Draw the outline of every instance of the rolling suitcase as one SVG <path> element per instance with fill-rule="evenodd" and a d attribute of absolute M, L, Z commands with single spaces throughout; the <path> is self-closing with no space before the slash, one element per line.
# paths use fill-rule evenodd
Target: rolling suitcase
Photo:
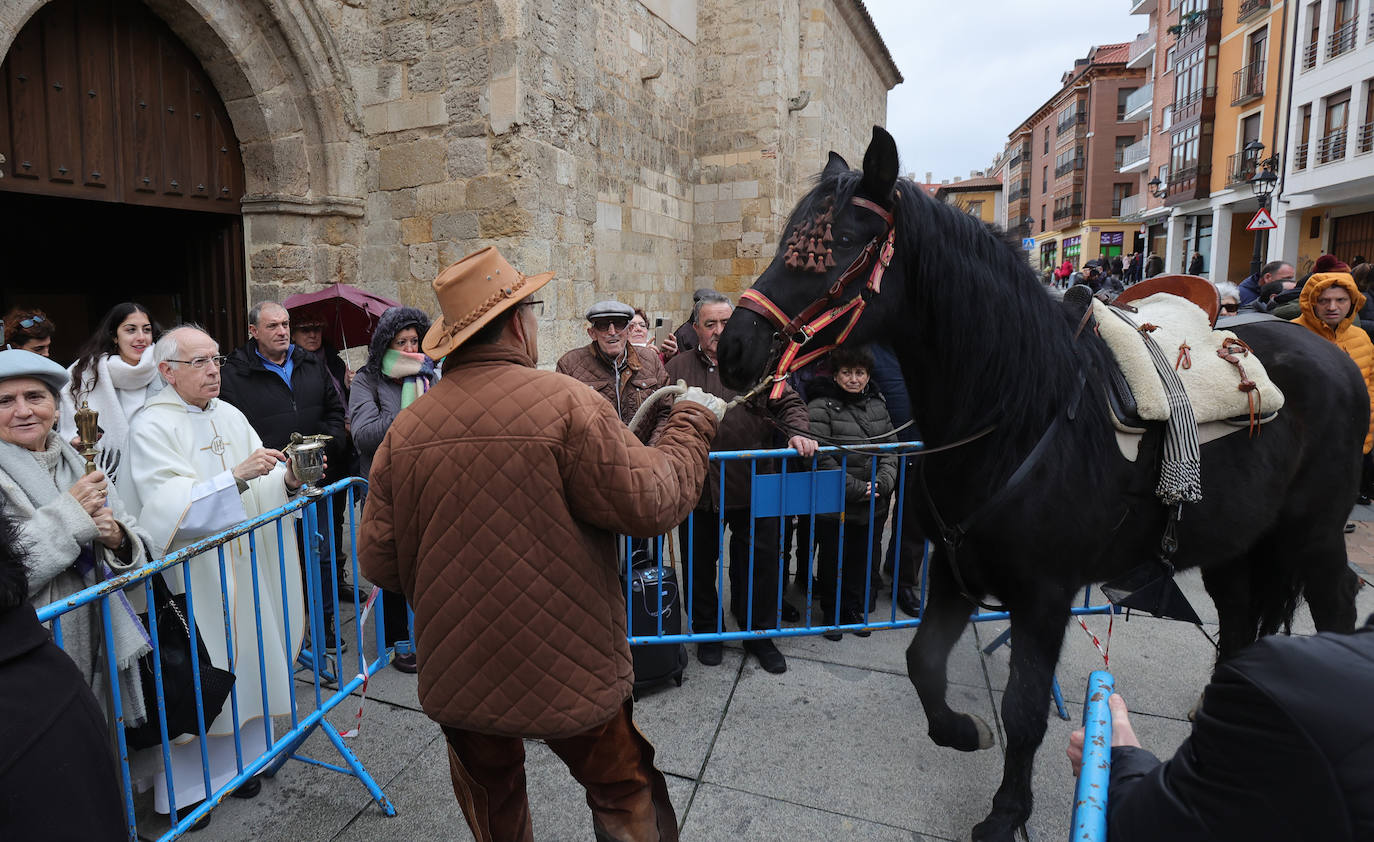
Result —
<path fill-rule="evenodd" d="M 665 564 L 661 569 L 654 563 L 635 565 L 631 573 L 629 616 L 631 623 L 631 636 L 649 636 L 659 634 L 659 618 L 661 613 L 663 634 L 681 634 L 682 614 L 678 583 L 675 569 Z M 637 699 L 641 692 L 670 679 L 680 686 L 688 659 L 685 645 L 681 643 L 634 645 L 631 649 L 634 672 L 634 695 Z M 660 610 L 660 592 L 663 596 Z"/>

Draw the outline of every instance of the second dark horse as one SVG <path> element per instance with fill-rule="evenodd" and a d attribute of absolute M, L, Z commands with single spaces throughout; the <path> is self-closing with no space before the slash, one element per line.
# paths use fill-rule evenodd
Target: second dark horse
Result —
<path fill-rule="evenodd" d="M 780 347 L 778 315 L 790 319 L 835 288 L 835 281 L 869 249 L 879 251 L 890 229 L 878 208 L 893 216 L 893 259 L 876 292 L 867 289 L 867 262 L 854 283 L 834 291 L 833 305 L 862 294 L 870 297 L 846 344 L 878 342 L 891 346 L 901 361 L 918 426 L 928 447 L 950 444 L 992 428 L 970 443 L 920 459 L 930 497 L 909 482 L 905 510 L 932 536 L 941 536 L 936 511 L 947 526 L 972 521 L 955 554 L 956 577 L 946 543 L 935 539 L 925 615 L 907 652 L 908 674 L 922 701 L 934 743 L 970 752 L 993 745 L 987 723 L 947 706 L 947 656 L 968 622 L 973 599 L 994 597 L 1011 610 L 1011 667 L 1001 710 L 1007 738 L 1003 777 L 986 818 L 973 829 L 977 840 L 1010 840 L 1031 814 L 1031 763 L 1045 733 L 1051 681 L 1074 597 L 1086 584 L 1108 580 L 1155 558 L 1166 521 L 1166 510 L 1153 495 L 1160 430 L 1147 433 L 1137 462 L 1126 461 L 1117 447 L 1103 396 L 1111 352 L 1089 331 L 1075 339 L 1076 317 L 1045 292 L 1014 240 L 899 178 L 895 143 L 876 126 L 859 172 L 833 152 L 816 185 L 793 211 L 784 240 L 802 228 L 801 249 L 828 248 L 830 260 L 804 262 L 785 242 L 753 289 L 776 307 L 773 319 L 737 308 L 719 343 L 722 378 L 743 392 L 774 368 Z M 1357 368 L 1339 348 L 1294 325 L 1274 321 L 1236 327 L 1286 396 L 1281 414 L 1252 439 L 1243 431 L 1202 445 L 1203 500 L 1183 506 L 1175 565 L 1198 568 L 1220 618 L 1220 658 L 1287 625 L 1304 596 L 1319 630 L 1352 631 L 1357 580 L 1348 567 L 1342 528 L 1357 490 L 1362 442 L 1370 420 L 1368 396 Z M 999 495 L 1043 437 L 1049 438 L 1027 477 Z M 807 348 L 835 340 L 848 315 L 817 333 Z"/>

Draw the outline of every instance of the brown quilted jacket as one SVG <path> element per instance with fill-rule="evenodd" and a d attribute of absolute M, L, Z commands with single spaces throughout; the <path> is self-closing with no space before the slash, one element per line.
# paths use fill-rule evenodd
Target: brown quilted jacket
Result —
<path fill-rule="evenodd" d="M 758 406 L 761 398 L 727 411 L 711 444 L 711 452 L 781 447 L 797 431 L 804 433 L 810 430 L 809 415 L 806 406 L 789 384 L 777 400 L 766 402 L 766 411 Z M 670 383 L 682 378 L 688 386 L 696 386 L 727 401 L 740 394 L 722 384 L 718 367 L 699 349 L 675 355 L 666 365 Z M 732 460 L 725 463 L 725 508 L 746 508 L 752 503 L 749 461 Z M 713 463 L 697 508 L 701 510 L 719 510 L 721 481 L 719 463 Z M 758 460 L 757 473 L 772 473 L 778 471 L 777 460 Z M 769 414 L 792 429 L 782 432 L 769 421 Z"/>
<path fill-rule="evenodd" d="M 637 536 L 660 535 L 685 518 L 700 494 L 716 417 L 690 402 L 675 406 L 656 448 L 638 443 L 602 397 L 564 375 L 535 369 L 526 354 L 503 345 L 479 345 L 457 350 L 447 361 L 443 377 L 427 394 L 397 416 L 375 456 L 359 542 L 361 568 L 370 581 L 404 594 L 415 610 L 420 700 L 426 715 L 444 725 L 491 734 L 548 738 L 575 735 L 609 719 L 631 694 L 632 670 L 626 635 L 625 585 L 618 574 L 613 532 Z"/>
<path fill-rule="evenodd" d="M 649 348 L 629 346 L 632 356 L 627 357 L 617 373 L 606 356 L 592 343 L 569 351 L 558 360 L 555 370 L 589 386 L 611 403 L 624 423 L 628 424 L 645 400 L 657 389 L 668 384 L 666 371 L 656 352 Z M 665 399 L 659 402 L 658 408 L 636 433 L 646 443 L 653 442 L 665 423 L 671 402 Z"/>

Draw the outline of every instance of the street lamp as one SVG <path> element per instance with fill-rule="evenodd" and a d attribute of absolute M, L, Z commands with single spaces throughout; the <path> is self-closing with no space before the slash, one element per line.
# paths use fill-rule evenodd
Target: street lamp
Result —
<path fill-rule="evenodd" d="M 1276 187 L 1278 178 L 1273 170 L 1276 156 L 1260 161 L 1259 156 L 1265 147 L 1259 140 L 1252 140 L 1244 146 L 1244 151 L 1250 155 L 1256 168 L 1255 174 L 1250 180 L 1251 189 L 1256 197 L 1259 210 L 1268 211 L 1269 200 Z M 1264 237 L 1258 229 L 1254 234 L 1254 244 L 1251 265 L 1251 276 L 1258 280 L 1262 262 L 1262 245 Z"/>
<path fill-rule="evenodd" d="M 1157 198 L 1162 199 L 1167 196 L 1167 189 L 1163 189 L 1163 183 L 1157 174 L 1147 184 L 1151 194 Z"/>
<path fill-rule="evenodd" d="M 1021 221 L 1021 226 L 1025 228 L 1028 235 L 1034 232 L 1035 219 L 1030 216 L 1024 216 Z"/>

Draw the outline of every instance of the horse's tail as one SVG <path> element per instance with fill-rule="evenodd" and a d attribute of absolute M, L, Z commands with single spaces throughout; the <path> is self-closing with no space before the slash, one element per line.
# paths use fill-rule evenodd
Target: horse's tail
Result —
<path fill-rule="evenodd" d="M 1251 584 L 1256 590 L 1253 596 L 1252 604 L 1256 611 L 1256 630 L 1259 637 L 1274 634 L 1282 630 L 1284 634 L 1291 634 L 1293 617 L 1303 598 L 1304 578 L 1298 568 L 1281 564 L 1275 575 L 1254 577 Z"/>

